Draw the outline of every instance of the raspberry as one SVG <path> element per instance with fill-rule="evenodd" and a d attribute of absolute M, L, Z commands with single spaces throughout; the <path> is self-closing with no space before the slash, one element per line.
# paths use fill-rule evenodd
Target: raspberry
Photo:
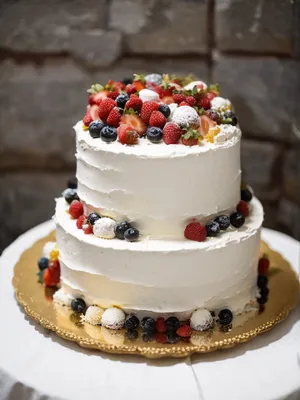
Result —
<path fill-rule="evenodd" d="M 86 220 L 86 217 L 83 215 L 79 216 L 79 217 L 76 222 L 76 225 L 78 229 L 82 229 L 82 227 Z"/>
<path fill-rule="evenodd" d="M 107 98 L 104 98 L 99 106 L 99 116 L 101 120 L 106 121 L 106 120 L 112 109 L 116 106 L 116 102 L 112 99 L 105 97 Z"/>
<path fill-rule="evenodd" d="M 267 272 L 269 268 L 270 262 L 267 255 L 265 254 L 260 258 L 258 264 L 258 274 L 261 275 L 266 275 Z"/>
<path fill-rule="evenodd" d="M 156 326 L 156 331 L 160 333 L 164 333 L 168 330 L 167 329 L 165 321 L 163 317 L 160 317 L 156 319 L 155 328 Z"/>
<path fill-rule="evenodd" d="M 173 96 L 173 101 L 178 104 L 179 104 L 184 101 L 185 101 L 185 95 L 182 93 L 173 93 L 172 98 Z"/>
<path fill-rule="evenodd" d="M 220 121 L 220 116 L 218 112 L 214 110 L 210 109 L 206 111 L 205 110 L 205 115 L 212 120 L 218 123 L 219 119 Z"/>
<path fill-rule="evenodd" d="M 205 240 L 207 236 L 206 228 L 199 223 L 197 222 L 190 222 L 186 227 L 184 233 L 185 238 L 190 240 L 197 241 L 201 242 Z"/>
<path fill-rule="evenodd" d="M 84 226 L 83 224 L 83 230 L 85 234 L 92 234 L 93 232 L 93 226 L 89 224 L 85 224 Z"/>
<path fill-rule="evenodd" d="M 249 216 L 249 208 L 248 204 L 245 201 L 241 200 L 237 206 L 237 211 L 239 212 L 245 217 Z"/>
<path fill-rule="evenodd" d="M 119 111 L 118 107 L 114 107 L 110 112 L 107 118 L 106 123 L 111 126 L 114 127 L 118 127 L 121 119 L 121 115 Z"/>
<path fill-rule="evenodd" d="M 187 96 L 185 100 L 186 103 L 188 103 L 188 105 L 192 107 L 196 105 L 196 99 L 192 96 Z"/>
<path fill-rule="evenodd" d="M 83 123 L 85 126 L 89 126 L 92 121 L 93 121 L 92 117 L 88 114 L 87 113 L 83 119 Z"/>
<path fill-rule="evenodd" d="M 164 126 L 163 133 L 163 141 L 167 144 L 177 144 L 180 138 L 183 133 L 183 130 L 177 124 L 170 122 Z"/>
<path fill-rule="evenodd" d="M 182 338 L 189 338 L 191 336 L 192 332 L 192 328 L 188 325 L 183 325 L 179 328 L 178 328 L 176 332 L 178 336 L 180 336 Z"/>
<path fill-rule="evenodd" d="M 118 91 L 112 91 L 107 93 L 107 97 L 112 99 L 114 100 L 118 97 L 119 93 Z"/>
<path fill-rule="evenodd" d="M 155 336 L 155 338 L 158 343 L 162 343 L 163 344 L 167 342 L 167 336 L 163 333 L 157 333 Z"/>
<path fill-rule="evenodd" d="M 143 101 L 136 95 L 131 95 L 129 100 L 126 103 L 125 107 L 128 109 L 132 108 L 133 109 L 136 111 L 140 111 L 143 104 Z"/>
<path fill-rule="evenodd" d="M 143 103 L 141 110 L 140 116 L 143 121 L 147 124 L 149 123 L 150 118 L 153 111 L 157 111 L 159 107 L 159 104 L 155 102 L 151 101 L 147 101 Z"/>
<path fill-rule="evenodd" d="M 79 201 L 77 200 L 73 200 L 69 208 L 69 212 L 72 217 L 72 218 L 76 219 L 80 217 L 83 213 L 84 212 L 83 208 L 83 204 Z"/>
<path fill-rule="evenodd" d="M 198 105 L 201 107 L 205 109 L 210 109 L 211 107 L 209 96 L 208 98 L 207 95 L 204 95 L 204 96 L 200 98 Z"/>
<path fill-rule="evenodd" d="M 149 125 L 152 126 L 163 128 L 166 123 L 166 119 L 164 115 L 159 111 L 153 111 L 150 117 L 149 121 Z"/>

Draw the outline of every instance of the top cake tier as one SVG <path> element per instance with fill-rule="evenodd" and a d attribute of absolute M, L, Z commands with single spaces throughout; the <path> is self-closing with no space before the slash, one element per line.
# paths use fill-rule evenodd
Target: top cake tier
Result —
<path fill-rule="evenodd" d="M 207 86 L 204 82 L 192 80 L 188 78 L 172 78 L 154 74 L 144 77 L 138 76 L 133 83 L 125 84 L 111 81 L 105 86 L 93 85 L 90 91 L 89 104 L 86 116 L 76 124 L 78 195 L 85 204 L 88 212 L 95 211 L 120 221 L 125 220 L 134 221 L 143 236 L 166 238 L 181 238 L 186 224 L 194 219 L 204 223 L 216 215 L 233 211 L 240 199 L 240 144 L 241 132 L 237 124 L 237 120 L 231 109 L 230 101 L 221 97 L 217 85 Z"/>

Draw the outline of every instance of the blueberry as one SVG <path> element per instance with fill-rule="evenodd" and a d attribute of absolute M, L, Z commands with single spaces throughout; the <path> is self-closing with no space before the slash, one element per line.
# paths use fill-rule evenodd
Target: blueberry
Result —
<path fill-rule="evenodd" d="M 235 126 L 236 124 L 237 126 L 238 121 L 236 116 L 235 115 L 232 111 L 227 111 L 224 113 L 224 117 L 226 121 L 226 123 L 228 123 Z"/>
<path fill-rule="evenodd" d="M 233 314 L 232 314 L 231 310 L 227 309 L 223 309 L 219 312 L 218 316 L 219 322 L 222 325 L 228 325 L 232 322 L 233 318 Z"/>
<path fill-rule="evenodd" d="M 167 337 L 167 342 L 171 344 L 174 344 L 180 341 L 180 338 L 175 331 L 169 331 L 169 333 L 168 331 L 166 335 Z"/>
<path fill-rule="evenodd" d="M 170 116 L 171 111 L 168 105 L 164 104 L 160 104 L 158 110 L 159 111 L 167 118 Z"/>
<path fill-rule="evenodd" d="M 205 114 L 212 120 L 216 122 L 219 122 L 220 118 L 220 116 L 218 112 L 214 110 L 210 109 L 208 110 L 206 110 Z"/>
<path fill-rule="evenodd" d="M 101 218 L 100 215 L 94 212 L 93 211 L 91 214 L 90 213 L 87 219 L 88 221 L 91 225 L 94 225 L 97 220 Z"/>
<path fill-rule="evenodd" d="M 126 85 L 131 84 L 133 83 L 133 79 L 126 77 L 121 81 Z"/>
<path fill-rule="evenodd" d="M 69 179 L 67 183 L 67 187 L 71 189 L 77 189 L 78 183 L 77 184 L 77 179 L 78 178 L 74 177 L 70 179 Z"/>
<path fill-rule="evenodd" d="M 266 304 L 268 300 L 268 296 L 266 295 L 261 295 L 261 297 L 257 298 L 257 302 L 261 305 L 262 305 Z"/>
<path fill-rule="evenodd" d="M 84 300 L 80 298 L 76 298 L 72 300 L 71 305 L 72 310 L 78 313 L 82 313 L 85 312 L 86 308 L 86 304 Z"/>
<path fill-rule="evenodd" d="M 241 192 L 241 200 L 248 202 L 250 202 L 251 201 L 253 196 L 251 191 L 248 189 L 242 189 Z"/>
<path fill-rule="evenodd" d="M 131 330 L 127 330 L 125 334 L 126 338 L 131 341 L 136 340 L 138 337 L 138 331 L 135 329 L 129 329 Z"/>
<path fill-rule="evenodd" d="M 218 223 L 221 231 L 222 229 L 223 231 L 227 230 L 230 225 L 230 218 L 228 216 L 224 215 L 219 215 L 221 216 L 216 217 L 214 221 Z"/>
<path fill-rule="evenodd" d="M 141 322 L 141 326 L 144 331 L 151 332 L 155 332 L 155 320 L 153 318 L 149 317 L 144 317 Z"/>
<path fill-rule="evenodd" d="M 96 121 L 91 122 L 89 126 L 89 132 L 91 136 L 91 137 L 95 138 L 99 138 L 100 136 L 101 131 L 104 127 L 105 125 L 102 121 L 98 120 L 94 120 Z"/>
<path fill-rule="evenodd" d="M 264 287 L 260 288 L 260 292 L 261 296 L 268 296 L 269 294 L 269 288 L 266 286 L 262 286 Z"/>
<path fill-rule="evenodd" d="M 124 325 L 126 329 L 131 330 L 137 329 L 139 325 L 139 319 L 134 315 L 128 315 L 126 318 L 125 323 Z"/>
<path fill-rule="evenodd" d="M 139 231 L 136 229 L 132 227 L 128 229 L 124 232 L 124 238 L 126 241 L 133 242 L 138 240 L 139 236 Z"/>
<path fill-rule="evenodd" d="M 123 93 L 119 95 L 116 99 L 117 106 L 122 109 L 126 108 L 125 107 L 126 102 L 129 100 L 129 95 L 125 93 Z"/>
<path fill-rule="evenodd" d="M 131 228 L 131 224 L 129 222 L 125 221 L 123 221 L 116 225 L 115 232 L 117 238 L 121 240 L 124 240 L 124 235 L 125 231 L 126 231 Z"/>
<path fill-rule="evenodd" d="M 80 200 L 76 190 L 74 189 L 68 188 L 70 189 L 66 189 L 63 193 L 63 195 L 65 199 L 68 204 L 71 204 L 73 200 Z"/>
<path fill-rule="evenodd" d="M 174 333 L 180 327 L 180 323 L 177 317 L 172 316 L 172 317 L 167 318 L 165 322 L 166 324 L 167 332 L 173 331 Z"/>
<path fill-rule="evenodd" d="M 212 237 L 213 237 L 217 236 L 220 232 L 220 227 L 217 221 L 212 221 L 207 224 L 206 225 L 207 236 Z"/>
<path fill-rule="evenodd" d="M 147 137 L 149 141 L 150 141 L 153 143 L 158 143 L 162 140 L 163 134 L 163 132 L 161 128 L 155 127 L 148 127 L 146 134 Z"/>
<path fill-rule="evenodd" d="M 234 212 L 234 213 L 230 215 L 230 222 L 235 228 L 239 228 L 243 225 L 245 221 L 245 217 L 239 212 Z"/>
<path fill-rule="evenodd" d="M 260 289 L 265 288 L 268 284 L 268 277 L 264 275 L 259 275 L 257 279 L 257 285 Z"/>
<path fill-rule="evenodd" d="M 150 332 L 144 331 L 142 334 L 142 340 L 145 342 L 149 342 L 153 341 L 155 337 L 154 332 Z"/>
<path fill-rule="evenodd" d="M 100 136 L 103 141 L 108 143 L 116 141 L 117 137 L 117 129 L 109 126 L 104 126 L 101 132 Z"/>
<path fill-rule="evenodd" d="M 41 271 L 46 270 L 44 269 L 48 268 L 49 259 L 46 257 L 41 257 L 38 261 L 38 266 L 40 270 Z"/>

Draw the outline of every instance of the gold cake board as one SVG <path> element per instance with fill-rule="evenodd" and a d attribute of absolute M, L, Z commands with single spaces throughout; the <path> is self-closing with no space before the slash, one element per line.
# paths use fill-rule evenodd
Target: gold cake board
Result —
<path fill-rule="evenodd" d="M 69 308 L 52 303 L 53 289 L 46 288 L 37 281 L 37 261 L 41 256 L 44 244 L 49 241 L 55 241 L 55 231 L 41 239 L 22 254 L 14 270 L 13 284 L 18 301 L 28 315 L 46 329 L 53 331 L 62 338 L 74 342 L 83 347 L 116 354 L 131 354 L 140 355 L 150 358 L 173 357 L 183 357 L 196 353 L 205 353 L 221 349 L 229 348 L 241 343 L 249 341 L 258 335 L 269 330 L 286 318 L 291 310 L 296 307 L 299 297 L 299 279 L 290 265 L 279 253 L 272 250 L 265 242 L 261 242 L 261 253 L 268 253 L 270 261 L 270 268 L 268 273 L 270 294 L 268 303 L 264 306 L 264 310 L 260 312 L 248 312 L 234 318 L 232 328 L 222 331 L 217 325 L 211 330 L 203 333 L 194 331 L 189 342 L 180 341 L 176 344 L 161 344 L 154 341 L 149 343 L 142 342 L 141 333 L 136 341 L 129 341 L 125 336 L 125 330 L 115 331 L 81 322 L 77 314 L 73 313 Z"/>

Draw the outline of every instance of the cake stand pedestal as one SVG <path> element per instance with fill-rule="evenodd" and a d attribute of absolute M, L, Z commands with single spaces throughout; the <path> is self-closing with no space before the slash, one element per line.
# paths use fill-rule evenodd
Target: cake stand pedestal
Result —
<path fill-rule="evenodd" d="M 131 356 L 112 355 L 83 349 L 74 343 L 63 340 L 54 333 L 44 329 L 26 316 L 16 301 L 12 284 L 13 268 L 22 252 L 39 239 L 49 234 L 54 228 L 53 221 L 48 221 L 25 233 L 6 249 L 0 259 L 0 308 L 1 312 L 0 335 L 0 400 L 59 399 L 71 400 L 118 399 L 165 399 L 214 400 L 218 399 L 245 400 L 273 400 L 277 399 L 300 400 L 300 305 L 292 312 L 286 320 L 270 331 L 249 342 L 227 350 L 188 357 L 174 360 L 170 359 L 154 360 Z M 262 237 L 273 249 L 279 251 L 291 264 L 299 275 L 300 243 L 289 237 L 274 231 L 264 229 Z"/>

